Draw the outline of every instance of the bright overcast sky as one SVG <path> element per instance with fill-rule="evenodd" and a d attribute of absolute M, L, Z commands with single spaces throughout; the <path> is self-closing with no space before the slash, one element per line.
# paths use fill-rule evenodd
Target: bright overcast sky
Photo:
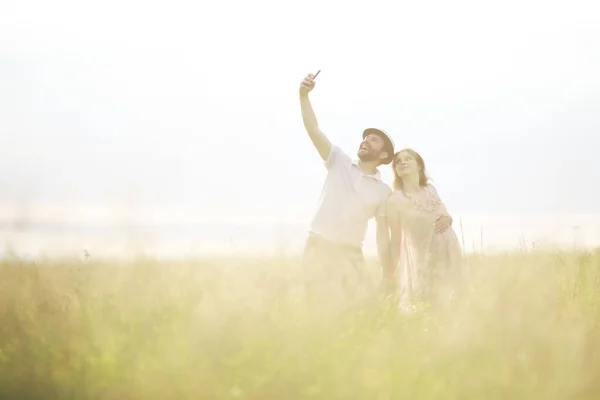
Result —
<path fill-rule="evenodd" d="M 306 73 L 322 69 L 312 100 L 322 128 L 340 147 L 354 154 L 365 126 L 382 127 L 391 133 L 399 147 L 411 146 L 422 154 L 449 209 L 463 213 L 600 213 L 598 150 L 600 146 L 600 8 L 591 1 L 429 1 L 409 2 L 285 1 L 161 2 L 124 0 L 95 2 L 8 0 L 0 5 L 0 200 L 4 203 L 24 199 L 52 210 L 97 212 L 124 200 L 161 213 L 188 220 L 193 215 L 215 219 L 258 216 L 307 220 L 315 209 L 325 171 L 302 126 L 297 86 Z M 384 178 L 391 184 L 391 169 L 384 167 Z"/>

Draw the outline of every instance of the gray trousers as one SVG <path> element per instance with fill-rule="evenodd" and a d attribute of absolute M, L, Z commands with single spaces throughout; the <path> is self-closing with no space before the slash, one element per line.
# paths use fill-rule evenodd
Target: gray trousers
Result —
<path fill-rule="evenodd" d="M 314 301 L 317 306 L 322 307 L 327 305 L 344 304 L 348 305 L 366 298 L 373 294 L 374 284 L 371 273 L 367 271 L 362 249 L 358 247 L 339 245 L 314 234 L 310 234 L 306 241 L 303 257 L 304 283 L 310 301 Z"/>

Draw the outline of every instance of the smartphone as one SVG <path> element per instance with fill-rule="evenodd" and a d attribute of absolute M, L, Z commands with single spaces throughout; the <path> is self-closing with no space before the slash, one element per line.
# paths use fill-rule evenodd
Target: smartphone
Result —
<path fill-rule="evenodd" d="M 319 74 L 321 71 L 322 70 L 318 70 L 314 76 L 313 75 L 313 79 L 317 79 L 316 78 Z"/>

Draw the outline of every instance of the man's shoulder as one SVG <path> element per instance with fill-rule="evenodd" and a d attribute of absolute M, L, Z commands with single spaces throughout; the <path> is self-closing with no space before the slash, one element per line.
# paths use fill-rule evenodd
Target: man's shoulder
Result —
<path fill-rule="evenodd" d="M 348 163 L 351 161 L 349 156 L 338 146 L 332 143 L 330 152 L 328 157 L 325 161 L 325 165 L 329 168 L 334 167 L 332 166 Z"/>
<path fill-rule="evenodd" d="M 391 187 L 386 183 L 380 179 L 379 181 L 378 179 L 378 187 L 379 187 L 382 194 L 383 196 L 384 194 L 386 198 L 394 193 Z"/>

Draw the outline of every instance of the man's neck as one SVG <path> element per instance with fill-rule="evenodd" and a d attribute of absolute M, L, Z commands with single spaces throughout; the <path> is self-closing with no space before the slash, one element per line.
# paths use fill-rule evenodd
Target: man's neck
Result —
<path fill-rule="evenodd" d="M 378 167 L 378 163 L 371 161 L 366 161 L 366 162 L 359 159 L 358 161 L 358 165 L 361 170 L 364 174 L 370 175 L 374 175 L 378 172 L 377 167 Z"/>

